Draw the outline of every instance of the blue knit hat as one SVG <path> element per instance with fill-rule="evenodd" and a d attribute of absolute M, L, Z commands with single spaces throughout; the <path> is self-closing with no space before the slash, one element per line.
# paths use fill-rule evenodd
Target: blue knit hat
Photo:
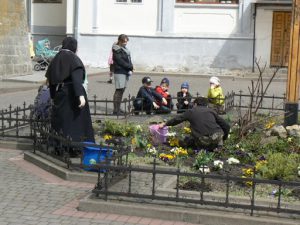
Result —
<path fill-rule="evenodd" d="M 170 83 L 168 78 L 164 78 L 161 80 L 161 84 L 165 83 L 166 84 L 169 86 Z"/>
<path fill-rule="evenodd" d="M 181 88 L 184 88 L 189 89 L 189 85 L 188 82 L 185 82 L 181 84 Z"/>

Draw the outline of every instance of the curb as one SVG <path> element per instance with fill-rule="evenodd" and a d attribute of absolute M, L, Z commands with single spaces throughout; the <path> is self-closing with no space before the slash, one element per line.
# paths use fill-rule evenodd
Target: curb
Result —
<path fill-rule="evenodd" d="M 106 201 L 99 199 L 92 199 L 94 195 L 90 195 L 79 201 L 79 205 L 78 209 L 81 211 L 90 212 L 94 212 L 109 213 L 152 218 L 166 220 L 179 221 L 193 223 L 198 223 L 204 225 L 275 225 L 300 225 L 296 220 L 256 216 L 251 217 L 240 213 L 234 213 L 221 211 L 213 209 L 210 210 L 206 209 L 197 209 L 182 207 L 158 204 L 152 204 L 144 202 L 140 203 L 136 203 L 116 201 Z"/>
<path fill-rule="evenodd" d="M 31 152 L 24 152 L 24 160 L 25 160 L 43 169 L 48 172 L 53 174 L 65 180 L 76 182 L 83 182 L 95 184 L 97 183 L 98 175 L 87 172 L 82 173 L 76 172 L 71 172 L 67 169 L 66 169 L 62 167 L 67 165 L 63 165 L 64 163 L 57 160 L 57 163 L 62 165 L 63 166 L 59 166 L 50 161 L 46 160 L 48 158 L 53 160 L 53 158 L 46 155 L 42 153 L 35 154 Z M 43 155 L 43 158 L 38 155 L 39 154 Z"/>

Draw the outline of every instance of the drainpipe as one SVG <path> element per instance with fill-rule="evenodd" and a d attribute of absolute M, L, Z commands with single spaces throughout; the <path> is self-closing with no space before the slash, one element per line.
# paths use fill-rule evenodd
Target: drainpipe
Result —
<path fill-rule="evenodd" d="M 254 24 L 253 39 L 253 51 L 252 66 L 252 73 L 254 73 L 255 63 L 255 52 L 256 36 L 256 16 L 257 6 L 255 2 L 254 5 L 254 11 L 253 16 Z"/>
<path fill-rule="evenodd" d="M 79 13 L 78 15 L 79 9 L 79 2 L 78 0 L 74 0 L 74 9 L 73 24 L 73 34 L 75 39 L 77 40 L 78 38 L 78 19 Z"/>

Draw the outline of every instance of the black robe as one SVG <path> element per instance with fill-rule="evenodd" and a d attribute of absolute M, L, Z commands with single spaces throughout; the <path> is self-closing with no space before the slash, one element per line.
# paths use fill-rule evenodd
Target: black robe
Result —
<path fill-rule="evenodd" d="M 51 95 L 53 102 L 51 118 L 51 124 L 53 129 L 57 132 L 62 132 L 64 137 L 69 137 L 74 141 L 89 141 L 94 142 L 94 135 L 88 101 L 86 93 L 83 84 L 85 76 L 85 68 L 78 56 L 77 56 L 72 52 L 65 50 L 63 50 L 57 54 L 49 66 L 46 75 L 49 83 Z M 86 104 L 83 108 L 79 108 L 79 96 L 84 96 L 86 100 Z"/>

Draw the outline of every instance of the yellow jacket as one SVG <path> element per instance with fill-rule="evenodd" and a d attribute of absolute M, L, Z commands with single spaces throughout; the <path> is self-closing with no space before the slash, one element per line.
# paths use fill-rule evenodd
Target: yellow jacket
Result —
<path fill-rule="evenodd" d="M 224 97 L 222 89 L 219 85 L 218 87 L 212 88 L 211 87 L 208 91 L 208 95 L 207 96 L 210 103 L 217 105 L 223 105 L 224 103 Z"/>

